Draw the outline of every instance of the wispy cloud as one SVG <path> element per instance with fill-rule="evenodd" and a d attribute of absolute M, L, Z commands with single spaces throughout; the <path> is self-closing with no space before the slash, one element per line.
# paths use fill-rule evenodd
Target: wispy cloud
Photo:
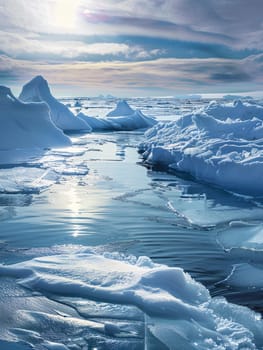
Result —
<path fill-rule="evenodd" d="M 123 43 L 99 43 L 87 44 L 81 41 L 65 40 L 54 41 L 50 40 L 43 40 L 38 34 L 28 36 L 0 31 L 1 51 L 10 57 L 19 58 L 40 58 L 47 57 L 46 58 L 59 60 L 64 59 L 80 59 L 87 60 L 91 56 L 101 56 L 102 60 L 106 56 L 121 56 L 128 59 L 148 58 L 160 55 L 165 52 L 165 50 L 155 49 L 151 50 L 147 50 L 138 45 L 130 45 Z"/>
<path fill-rule="evenodd" d="M 233 45 L 238 48 L 261 48 L 263 36 L 262 18 L 263 4 L 262 0 L 251 0 L 249 3 L 245 0 L 229 0 L 225 1 L 211 0 L 148 0 L 144 2 L 142 7 L 140 0 L 121 0 L 117 2 L 110 0 L 109 1 L 97 4 L 92 1 L 83 2 L 83 11 L 89 24 L 93 23 L 104 23 L 112 26 L 112 30 L 117 32 L 121 31 L 121 25 L 125 26 L 124 30 L 128 31 L 132 29 L 144 35 L 154 36 L 158 35 L 171 38 L 195 41 L 194 40 L 223 43 L 227 45 Z"/>
<path fill-rule="evenodd" d="M 147 95 L 154 87 L 158 95 L 158 91 L 172 94 L 189 91 L 194 92 L 199 91 L 204 93 L 208 92 L 231 91 L 243 91 L 244 87 L 240 86 L 240 82 L 245 82 L 246 89 L 253 89 L 260 86 L 263 82 L 263 67 L 262 56 L 252 56 L 248 58 L 240 60 L 210 59 L 163 59 L 135 62 L 123 62 L 119 61 L 109 62 L 81 62 L 57 64 L 50 65 L 45 62 L 23 61 L 8 58 L 4 56 L 0 56 L 0 77 L 4 78 L 8 74 L 10 65 L 12 67 L 12 71 L 19 80 L 21 84 L 36 74 L 42 74 L 53 84 L 64 86 L 69 88 L 77 84 L 80 90 L 84 94 L 93 94 L 99 91 L 109 91 L 120 94 L 134 94 L 136 90 L 140 90 L 143 95 Z"/>

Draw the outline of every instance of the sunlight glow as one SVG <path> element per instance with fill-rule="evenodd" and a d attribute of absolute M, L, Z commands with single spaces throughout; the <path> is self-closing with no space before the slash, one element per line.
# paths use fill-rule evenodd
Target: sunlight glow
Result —
<path fill-rule="evenodd" d="M 80 201 L 75 189 L 76 188 L 72 188 L 68 190 L 67 195 L 69 198 L 68 202 L 68 207 L 70 211 L 72 216 L 75 217 L 79 215 L 80 211 Z"/>
<path fill-rule="evenodd" d="M 78 11 L 79 8 L 80 0 L 56 0 L 54 11 L 55 23 L 55 25 L 61 29 L 68 30 L 76 28 Z"/>

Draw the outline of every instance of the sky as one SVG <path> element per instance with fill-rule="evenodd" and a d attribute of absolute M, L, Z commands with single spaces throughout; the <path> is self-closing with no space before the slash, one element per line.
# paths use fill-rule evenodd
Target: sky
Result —
<path fill-rule="evenodd" d="M 99 94 L 111 94 L 117 96 L 170 96 L 187 94 L 248 93 L 263 95 L 263 18 L 263 0 L 103 0 L 0 0 L 0 85 L 10 86 L 17 94 L 25 83 L 36 75 L 43 75 L 48 81 L 55 93 L 60 96 L 95 96 Z"/>

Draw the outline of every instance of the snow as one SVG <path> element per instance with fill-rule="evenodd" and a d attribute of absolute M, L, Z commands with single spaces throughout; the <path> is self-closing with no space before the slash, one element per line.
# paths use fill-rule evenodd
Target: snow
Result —
<path fill-rule="evenodd" d="M 222 104 L 215 101 L 211 101 L 207 107 L 201 108 L 200 111 L 204 111 L 205 113 L 214 117 L 218 119 L 222 119 L 224 120 L 229 117 L 229 118 L 234 119 L 248 120 L 254 117 L 256 117 L 262 120 L 263 118 L 263 107 L 260 105 L 256 105 L 252 103 L 248 102 L 244 102 L 240 100 L 236 100 L 229 103 L 224 103 Z"/>
<path fill-rule="evenodd" d="M 261 175 L 263 168 L 263 107 L 239 101 L 223 105 L 212 103 L 194 113 L 182 115 L 176 122 L 159 123 L 145 133 L 146 140 L 139 147 L 145 161 L 152 164 L 160 164 L 174 170 L 188 173 L 201 181 L 209 183 L 226 190 L 253 196 L 263 196 L 263 189 Z"/>
<path fill-rule="evenodd" d="M 243 345 L 247 349 L 255 349 L 263 342 L 263 323 L 260 316 L 247 308 L 228 303 L 224 298 L 212 298 L 206 288 L 192 279 L 189 275 L 179 268 L 156 264 L 146 257 L 125 256 L 117 253 L 108 253 L 98 254 L 88 248 L 72 251 L 73 252 L 35 258 L 11 265 L 0 265 L 0 274 L 2 278 L 14 278 L 22 285 L 34 291 L 50 295 L 55 294 L 56 298 L 60 297 L 86 300 L 91 299 L 102 302 L 138 306 L 146 315 L 146 323 L 147 331 L 151 333 L 172 350 L 180 344 L 180 349 L 240 349 Z M 46 313 L 31 313 L 29 309 L 25 315 L 29 320 L 33 317 L 39 317 L 45 324 L 48 322 Z M 117 323 L 115 326 L 105 325 L 105 332 L 121 332 Z M 78 320 L 80 325 L 90 321 Z M 68 319 L 73 327 L 72 317 Z M 78 311 L 78 303 L 74 306 Z M 55 344 L 48 344 L 52 346 L 60 346 Z M 56 316 L 56 323 L 60 318 Z"/>
<path fill-rule="evenodd" d="M 107 117 L 113 117 L 128 116 L 133 114 L 134 112 L 134 111 L 125 100 L 122 100 L 118 102 L 116 108 L 107 114 Z"/>
<path fill-rule="evenodd" d="M 51 118 L 55 125 L 59 128 L 65 131 L 84 131 L 88 132 L 91 131 L 90 126 L 81 119 L 74 116 L 74 114 L 63 104 L 53 97 L 47 82 L 42 76 L 37 76 L 31 80 L 31 81 L 24 85 L 21 93 L 19 99 L 25 102 L 45 102 L 49 106 L 50 110 Z"/>
<path fill-rule="evenodd" d="M 134 110 L 130 107 L 126 101 L 122 100 L 118 102 L 116 107 L 113 111 L 109 112 L 105 118 L 99 118 L 88 116 L 81 112 L 76 116 L 83 120 L 91 126 L 94 131 L 98 130 L 117 131 L 129 131 L 137 129 L 145 129 L 153 126 L 156 122 L 154 118 L 149 117 L 145 115 L 138 109 Z"/>
<path fill-rule="evenodd" d="M 16 99 L 9 88 L 2 86 L 0 88 L 0 121 L 1 125 L 0 132 L 0 141 L 1 163 L 13 160 L 17 155 L 17 153 L 32 153 L 34 149 L 41 149 L 53 147 L 62 147 L 71 145 L 70 139 L 60 130 L 54 125 L 50 118 L 49 109 L 45 103 L 24 103 Z"/>

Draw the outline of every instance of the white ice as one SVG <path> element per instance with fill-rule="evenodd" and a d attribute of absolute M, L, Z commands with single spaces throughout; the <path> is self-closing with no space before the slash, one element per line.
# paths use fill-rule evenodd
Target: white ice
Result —
<path fill-rule="evenodd" d="M 16 149 L 42 148 L 67 146 L 71 144 L 70 139 L 66 136 L 53 123 L 50 118 L 49 110 L 46 104 L 42 103 L 24 103 L 16 99 L 9 88 L 2 86 L 0 88 L 0 121 L 1 125 L 0 132 L 0 151 L 5 152 Z"/>
<path fill-rule="evenodd" d="M 116 108 L 112 111 L 108 113 L 106 117 L 102 118 L 88 116 L 81 112 L 76 116 L 89 124 L 94 131 L 98 130 L 115 131 L 129 131 L 137 129 L 145 129 L 151 127 L 156 124 L 156 120 L 153 118 L 145 115 L 138 109 L 134 110 L 130 107 L 126 101 L 122 100 L 117 103 Z"/>
<path fill-rule="evenodd" d="M 66 106 L 53 97 L 47 82 L 42 76 L 37 76 L 31 80 L 31 81 L 24 85 L 21 93 L 19 99 L 25 102 L 45 102 L 49 107 L 52 120 L 57 127 L 63 130 L 74 131 L 83 131 L 87 132 L 92 131 L 90 127 L 86 122 L 81 119 L 76 117 Z"/>
<path fill-rule="evenodd" d="M 148 257 L 142 257 L 138 258 L 111 253 L 98 254 L 87 249 L 82 251 L 36 258 L 9 266 L 5 265 L 0 265 L 0 277 L 5 278 L 15 278 L 22 285 L 34 292 L 68 298 L 73 297 L 85 300 L 92 299 L 102 302 L 109 302 L 115 304 L 127 304 L 139 307 L 147 316 L 146 326 L 149 332 L 153 334 L 171 349 L 178 349 L 179 344 L 181 350 L 199 349 L 255 349 L 260 348 L 263 342 L 263 323 L 260 316 L 247 308 L 231 304 L 222 298 L 212 298 L 204 286 L 196 282 L 180 268 L 173 268 L 153 263 Z M 44 314 L 39 313 L 31 316 L 39 317 L 47 324 L 48 320 Z M 30 309 L 27 317 L 30 321 Z M 54 317 L 49 322 L 55 322 Z"/>
<path fill-rule="evenodd" d="M 145 161 L 154 164 L 161 164 L 177 171 L 189 173 L 197 179 L 214 185 L 230 191 L 253 196 L 263 196 L 263 189 L 261 175 L 263 168 L 263 107 L 246 103 L 238 102 L 226 105 L 211 104 L 194 113 L 183 115 L 177 122 L 159 123 L 145 133 L 146 140 L 139 147 Z"/>

